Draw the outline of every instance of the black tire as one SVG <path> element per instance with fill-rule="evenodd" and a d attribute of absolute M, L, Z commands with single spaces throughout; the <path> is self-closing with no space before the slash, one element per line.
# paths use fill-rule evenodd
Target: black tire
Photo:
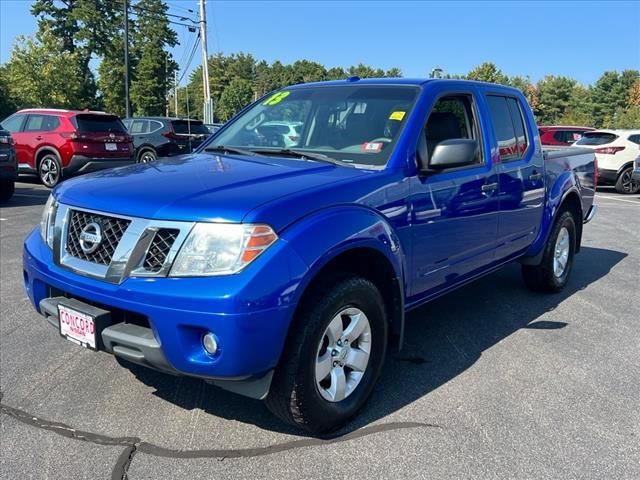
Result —
<path fill-rule="evenodd" d="M 387 321 L 382 297 L 375 285 L 368 280 L 355 276 L 345 276 L 326 283 L 314 289 L 302 304 L 291 328 L 280 363 L 275 373 L 269 394 L 265 402 L 270 411 L 287 423 L 314 433 L 325 432 L 339 427 L 356 414 L 370 395 L 379 376 L 386 355 L 387 337 Z M 323 398 L 316 383 L 315 370 L 318 348 L 332 319 L 344 309 L 353 306 L 366 314 L 371 330 L 371 347 L 369 359 L 362 378 L 353 391 L 341 401 L 331 402 Z"/>
<path fill-rule="evenodd" d="M 139 154 L 137 160 L 138 163 L 148 163 L 153 162 L 157 160 L 157 156 L 156 152 L 152 149 L 143 149 Z"/>
<path fill-rule="evenodd" d="M 565 287 L 571 272 L 575 253 L 576 243 L 576 228 L 574 216 L 568 211 L 561 212 L 555 222 L 546 244 L 542 260 L 539 265 L 522 265 L 522 273 L 524 281 L 528 288 L 534 291 L 541 292 L 559 292 Z M 554 269 L 555 256 L 558 239 L 563 229 L 568 233 L 568 255 L 565 266 L 560 275 Z"/>
<path fill-rule="evenodd" d="M 15 180 L 2 180 L 0 183 L 0 202 L 5 202 L 9 200 L 13 196 L 15 189 Z"/>
<path fill-rule="evenodd" d="M 38 163 L 38 175 L 41 181 L 46 187 L 51 188 L 55 187 L 62 179 L 62 170 L 59 159 L 56 154 L 47 151 L 40 159 Z"/>
<path fill-rule="evenodd" d="M 625 194 L 637 194 L 640 190 L 640 183 L 632 179 L 633 167 L 628 167 L 621 172 L 617 180 L 615 185 L 615 189 L 618 193 Z"/>

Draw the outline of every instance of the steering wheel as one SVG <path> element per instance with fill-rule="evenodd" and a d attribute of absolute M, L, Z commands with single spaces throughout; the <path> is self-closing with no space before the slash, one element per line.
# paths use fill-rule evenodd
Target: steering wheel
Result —
<path fill-rule="evenodd" d="M 372 140 L 366 143 L 378 143 L 382 142 L 383 143 L 391 143 L 392 141 L 392 139 L 385 137 L 379 137 L 377 138 Z"/>

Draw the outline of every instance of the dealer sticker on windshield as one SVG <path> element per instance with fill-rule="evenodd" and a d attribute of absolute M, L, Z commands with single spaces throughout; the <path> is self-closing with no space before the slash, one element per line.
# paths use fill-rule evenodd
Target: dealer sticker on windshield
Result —
<path fill-rule="evenodd" d="M 282 91 L 276 93 L 263 102 L 263 105 L 268 106 L 272 106 L 277 104 L 289 95 L 291 93 L 288 91 Z"/>
<path fill-rule="evenodd" d="M 362 151 L 368 153 L 377 153 L 381 151 L 382 149 L 383 144 L 380 142 L 368 142 L 363 144 L 362 145 Z"/>
<path fill-rule="evenodd" d="M 396 111 L 392 112 L 389 118 L 391 120 L 393 120 L 402 121 L 406 113 L 405 111 Z"/>

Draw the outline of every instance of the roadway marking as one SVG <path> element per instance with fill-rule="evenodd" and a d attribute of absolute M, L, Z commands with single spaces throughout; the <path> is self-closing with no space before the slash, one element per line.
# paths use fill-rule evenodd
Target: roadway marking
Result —
<path fill-rule="evenodd" d="M 611 197 L 602 195 L 596 195 L 596 198 L 601 198 L 619 201 L 633 204 L 637 206 L 640 206 L 640 202 L 639 202 L 632 200 L 623 199 L 615 197 Z"/>

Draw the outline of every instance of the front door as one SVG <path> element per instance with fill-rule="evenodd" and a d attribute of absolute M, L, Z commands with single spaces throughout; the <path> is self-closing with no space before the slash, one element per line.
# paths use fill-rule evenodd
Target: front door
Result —
<path fill-rule="evenodd" d="M 430 111 L 422 134 L 426 137 L 428 155 L 431 156 L 436 145 L 441 141 L 454 138 L 474 139 L 480 145 L 476 163 L 465 167 L 450 169 L 411 178 L 412 224 L 413 256 L 411 269 L 413 277 L 410 302 L 436 293 L 462 281 L 493 261 L 498 227 L 498 180 L 492 164 L 488 139 L 485 135 L 474 93 L 449 93 L 443 92 Z"/>

